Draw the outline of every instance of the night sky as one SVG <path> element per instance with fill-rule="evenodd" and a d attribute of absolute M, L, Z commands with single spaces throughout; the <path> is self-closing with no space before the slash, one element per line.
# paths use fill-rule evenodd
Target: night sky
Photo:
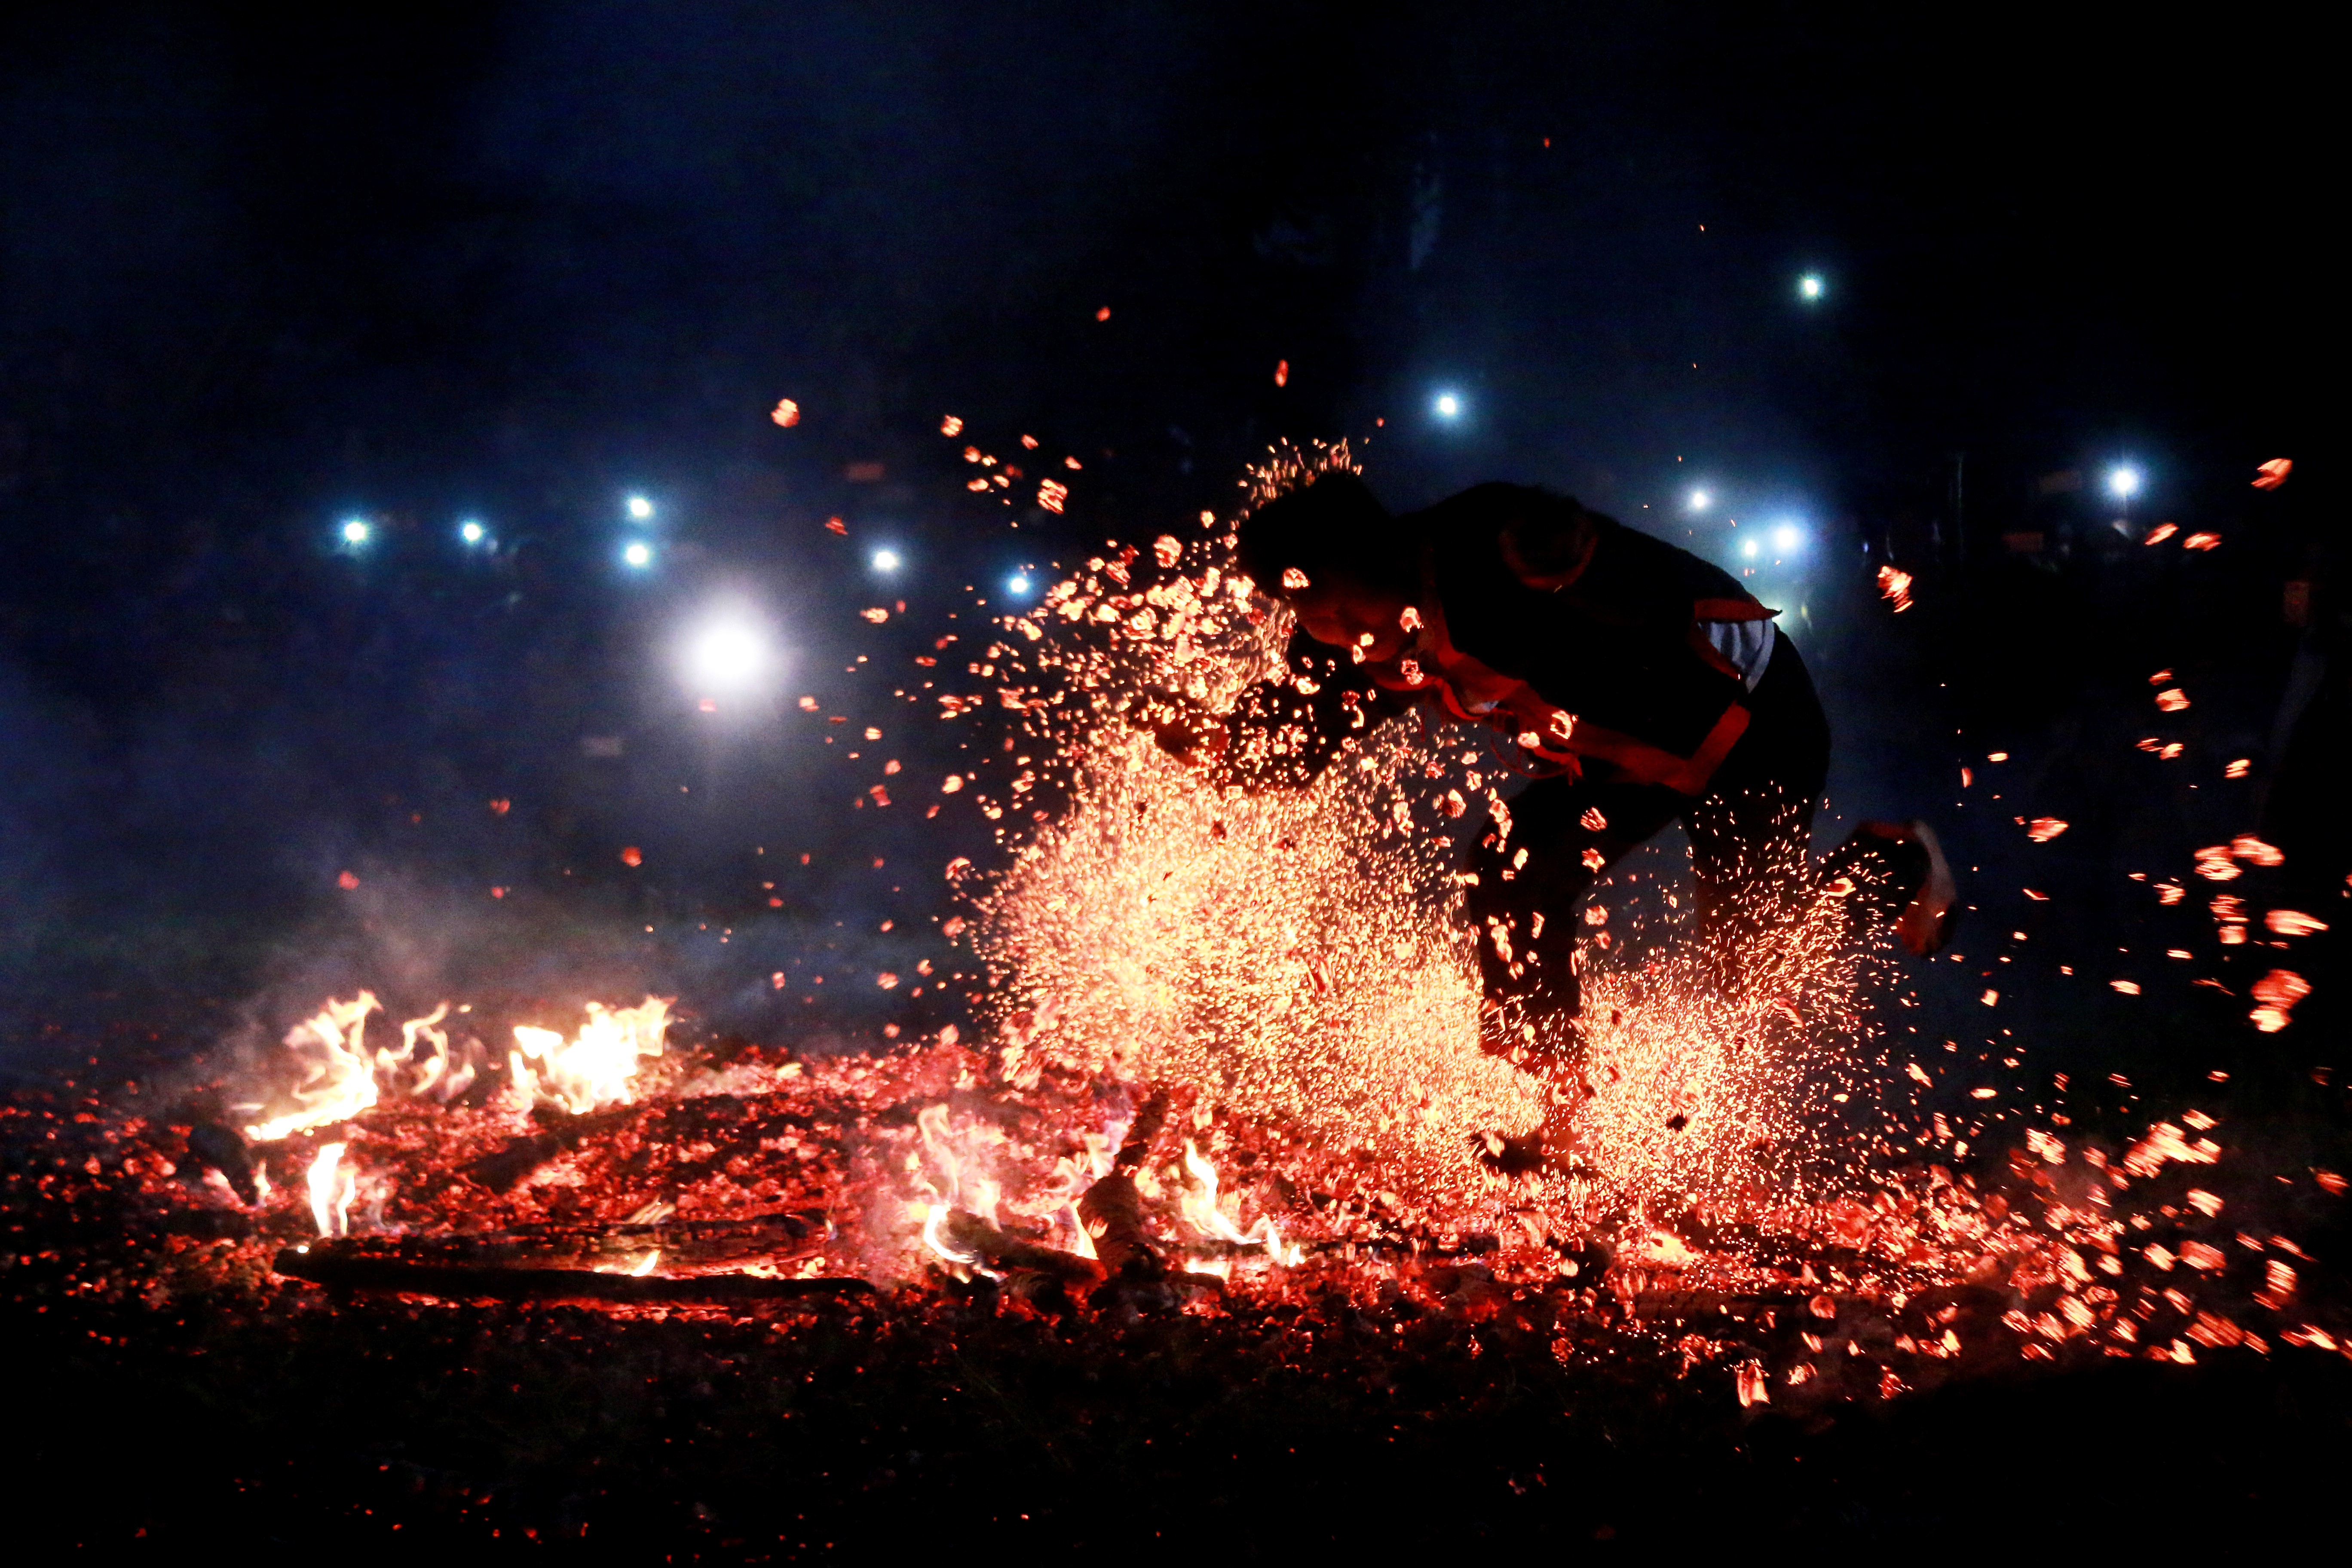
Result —
<path fill-rule="evenodd" d="M 856 787 L 793 699 L 864 715 L 853 658 L 905 656 L 1015 573 L 1233 503 L 1240 467 L 1275 437 L 1367 437 L 1374 487 L 1398 506 L 1495 477 L 1549 485 L 1699 549 L 1726 547 L 1684 511 L 1693 484 L 1806 531 L 1808 647 L 1845 746 L 1832 790 L 1941 799 L 1959 729 L 2051 747 L 2053 797 L 2106 789 L 2063 759 L 2107 679 L 2201 658 L 2233 704 L 2215 740 L 2261 756 L 2297 646 L 2273 608 L 2334 495 L 2336 310 L 2320 50 L 2257 7 L 2209 16 L 1726 6 L 1430 8 L 1420 16 L 1265 5 L 720 5 L 23 6 L 0 22 L 0 916 L 12 1041 L 70 994 L 246 996 L 530 948 L 676 985 L 754 1028 L 763 973 L 879 920 L 937 914 L 936 858 L 965 831 L 853 814 Z M 2092 571 L 2098 477 L 2124 462 L 2147 476 L 2133 508 L 2234 530 L 2208 587 Z M 678 638 L 717 602 L 743 605 L 789 654 L 774 689 L 704 725 L 676 670 Z M 945 414 L 995 452 L 1026 433 L 1085 463 L 1063 517 L 972 501 Z M 1870 559 L 1920 565 L 1922 610 L 1895 643 L 1864 637 Z M 2210 796 L 2084 850 L 2084 899 L 2138 849 L 2202 827 Z M 2295 458 L 2291 490 L 2253 496 L 2255 462 Z M 2003 537 L 2037 529 L 2052 558 L 2030 573 Z M 854 611 L 902 599 L 909 611 L 877 631 Z"/>

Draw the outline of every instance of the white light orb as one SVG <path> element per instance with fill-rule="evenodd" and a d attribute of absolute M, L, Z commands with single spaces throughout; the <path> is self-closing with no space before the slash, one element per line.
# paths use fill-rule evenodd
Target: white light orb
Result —
<path fill-rule="evenodd" d="M 696 686 L 706 692 L 740 691 L 755 682 L 768 669 L 772 657 L 765 639 L 753 626 L 735 621 L 721 621 L 705 626 L 694 637 L 688 647 L 688 671 Z"/>
<path fill-rule="evenodd" d="M 1798 549 L 1803 542 L 1803 532 L 1792 523 L 1783 523 L 1777 526 L 1772 532 L 1771 539 L 1774 548 L 1784 552 L 1792 552 Z"/>
<path fill-rule="evenodd" d="M 627 498 L 625 504 L 626 514 L 633 520 L 641 521 L 650 520 L 654 514 L 654 504 L 646 498 L 641 495 L 633 495 Z"/>
<path fill-rule="evenodd" d="M 1441 418 L 1451 420 L 1458 417 L 1462 411 L 1462 401 L 1456 394 L 1450 392 L 1442 392 L 1435 396 L 1432 405 L 1433 412 Z"/>
<path fill-rule="evenodd" d="M 1031 585 L 1030 579 L 1024 574 L 1016 574 L 1009 580 L 1007 585 L 1010 592 L 1016 595 L 1024 595 L 1029 592 Z"/>
<path fill-rule="evenodd" d="M 1695 511 L 1704 511 L 1710 506 L 1713 499 L 1710 492 L 1705 489 L 1696 489 L 1690 492 L 1688 503 L 1691 510 Z"/>
<path fill-rule="evenodd" d="M 1743 542 L 1740 548 L 1740 554 L 1747 559 L 1755 559 L 1759 552 L 1759 546 L 1754 538 Z"/>
<path fill-rule="evenodd" d="M 485 537 L 484 526 L 477 521 L 468 520 L 460 525 L 459 531 L 462 540 L 468 544 L 479 544 Z"/>
<path fill-rule="evenodd" d="M 2111 470 L 2107 476 L 2107 485 L 2112 494 L 2119 499 L 2127 500 L 2138 493 L 2144 483 L 2142 473 L 2135 466 L 2120 465 Z"/>
<path fill-rule="evenodd" d="M 644 569 L 650 565 L 653 559 L 653 552 L 650 545 L 643 542 L 632 542 L 624 548 L 623 556 L 624 563 L 632 568 Z"/>
<path fill-rule="evenodd" d="M 876 571 L 883 573 L 893 573 L 898 570 L 903 563 L 901 555 L 895 550 L 885 548 L 875 551 L 870 563 Z"/>
<path fill-rule="evenodd" d="M 341 526 L 341 537 L 347 545 L 357 546 L 365 544 L 370 540 L 373 531 L 372 525 L 364 520 L 352 519 L 345 521 Z"/>
<path fill-rule="evenodd" d="M 1825 282 L 1820 275 L 1809 273 L 1801 277 L 1796 289 L 1801 299 L 1809 302 L 1820 300 L 1825 294 Z"/>

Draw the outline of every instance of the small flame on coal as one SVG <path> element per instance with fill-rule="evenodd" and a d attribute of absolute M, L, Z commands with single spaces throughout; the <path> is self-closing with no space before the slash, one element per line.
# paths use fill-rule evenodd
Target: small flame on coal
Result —
<path fill-rule="evenodd" d="M 662 1056 L 667 1010 L 674 999 L 650 996 L 635 1008 L 609 1009 L 593 1001 L 587 1004 L 588 1019 L 570 1043 L 555 1031 L 532 1026 L 516 1026 L 517 1048 L 509 1053 L 510 1094 L 519 1110 L 546 1103 L 577 1114 L 632 1100 L 634 1079 L 643 1058 Z"/>
<path fill-rule="evenodd" d="M 334 1141 L 320 1147 L 306 1176 L 310 1205 L 318 1233 L 322 1238 L 349 1236 L 349 1212 L 356 1194 L 356 1171 L 341 1165 L 347 1143 Z"/>

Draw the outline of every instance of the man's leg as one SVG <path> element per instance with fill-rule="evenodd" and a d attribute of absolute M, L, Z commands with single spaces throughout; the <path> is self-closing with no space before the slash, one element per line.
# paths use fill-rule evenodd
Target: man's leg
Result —
<path fill-rule="evenodd" d="M 1772 660 L 1749 700 L 1750 727 L 1719 769 L 1709 794 L 1685 816 L 1692 843 L 1702 929 L 1729 932 L 1764 914 L 1773 884 L 1792 892 L 1802 879 L 1851 877 L 1855 884 L 1854 906 L 1866 921 L 1891 923 L 1906 948 L 1922 954 L 1939 949 L 1948 931 L 1957 890 L 1934 834 L 1924 822 L 1861 824 L 1816 874 L 1809 873 L 1804 856 L 1827 772 L 1830 733 L 1814 689 L 1792 644 L 1780 635 Z"/>
<path fill-rule="evenodd" d="M 1775 890 L 1793 894 L 1811 876 L 1806 856 L 1811 825 L 1826 781 L 1830 740 L 1826 718 L 1794 645 L 1776 631 L 1773 658 L 1748 700 L 1750 725 L 1711 780 L 1709 793 L 1683 814 L 1692 847 L 1699 925 L 1703 933 L 1728 934 L 1761 917 Z"/>
<path fill-rule="evenodd" d="M 1486 995 L 1493 1003 L 1511 1002 L 1573 1016 L 1580 998 L 1574 963 L 1578 905 L 1603 868 L 1657 833 L 1684 804 L 1683 798 L 1656 786 L 1549 779 L 1537 782 L 1508 805 L 1509 832 L 1504 835 L 1494 821 L 1466 858 L 1478 880 L 1467 890 L 1466 910 L 1475 928 Z"/>

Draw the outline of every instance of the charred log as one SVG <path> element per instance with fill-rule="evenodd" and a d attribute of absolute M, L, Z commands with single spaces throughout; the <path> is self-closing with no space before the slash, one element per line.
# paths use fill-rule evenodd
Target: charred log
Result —
<path fill-rule="evenodd" d="M 381 1258 L 424 1266 L 488 1266 L 541 1269 L 597 1261 L 631 1261 L 659 1249 L 666 1267 L 707 1269 L 759 1262 L 791 1263 L 813 1255 L 824 1243 L 824 1225 L 823 1215 L 779 1214 L 745 1219 L 635 1222 L 603 1226 L 530 1226 L 493 1233 L 362 1237 L 311 1243 L 310 1256 Z"/>
<path fill-rule="evenodd" d="M 495 1193 L 507 1192 L 550 1162 L 577 1147 L 587 1137 L 623 1124 L 641 1112 L 636 1106 L 625 1106 L 579 1116 L 541 1107 L 531 1114 L 543 1130 L 512 1139 L 500 1149 L 460 1167 L 465 1177 Z"/>
<path fill-rule="evenodd" d="M 201 1121 L 191 1129 L 186 1144 L 193 1174 L 205 1168 L 219 1171 L 241 1201 L 248 1205 L 258 1204 L 259 1194 L 249 1148 L 243 1135 L 233 1128 L 216 1121 Z"/>
<path fill-rule="evenodd" d="M 873 1294 L 873 1287 L 863 1279 L 845 1278 L 789 1279 L 738 1274 L 717 1274 L 674 1278 L 604 1273 L 593 1270 L 422 1263 L 382 1256 L 353 1256 L 328 1250 L 287 1249 L 278 1253 L 272 1265 L 276 1273 L 336 1289 L 435 1296 L 445 1300 L 572 1300 L 635 1304 L 717 1304 L 835 1298 Z"/>
<path fill-rule="evenodd" d="M 1078 1214 L 1094 1237 L 1101 1265 L 1108 1274 L 1120 1274 L 1133 1266 L 1156 1271 L 1160 1262 L 1146 1231 L 1141 1196 L 1131 1177 L 1123 1171 L 1116 1171 L 1093 1184 L 1078 1201 Z"/>
<path fill-rule="evenodd" d="M 1114 1173 L 1122 1174 L 1139 1169 L 1149 1157 L 1150 1147 L 1165 1122 L 1170 1108 L 1170 1098 L 1165 1089 L 1156 1090 L 1146 1100 L 1130 1126 L 1128 1136 L 1115 1161 Z"/>
<path fill-rule="evenodd" d="M 543 1132 L 512 1139 L 500 1149 L 459 1167 L 462 1175 L 494 1193 L 505 1193 L 573 1146 L 553 1132 Z"/>

